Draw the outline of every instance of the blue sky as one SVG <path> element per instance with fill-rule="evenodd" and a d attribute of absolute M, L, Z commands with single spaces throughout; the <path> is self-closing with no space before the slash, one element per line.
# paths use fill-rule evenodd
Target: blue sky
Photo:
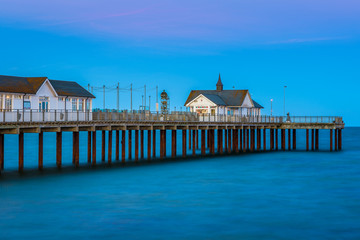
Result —
<path fill-rule="evenodd" d="M 152 99 L 151 109 L 155 108 L 155 86 L 159 85 L 159 90 L 165 89 L 170 95 L 172 108 L 182 106 L 191 89 L 214 89 L 220 71 L 225 88 L 249 89 L 254 99 L 265 107 L 264 114 L 270 114 L 270 99 L 274 99 L 273 108 L 275 116 L 283 113 L 283 86 L 287 84 L 286 95 L 286 109 L 293 115 L 342 115 L 347 125 L 360 126 L 358 101 L 360 54 L 360 2 L 353 0 L 237 0 L 219 1 L 209 0 L 157 1 L 135 0 L 131 1 L 111 0 L 96 1 L 92 0 L 55 0 L 51 1 L 37 0 L 0 0 L 0 74 L 19 76 L 46 76 L 51 79 L 74 80 L 85 86 L 89 84 L 96 86 L 114 86 L 119 82 L 121 88 L 128 88 L 132 82 L 134 89 L 134 110 L 141 104 L 142 87 L 146 84 Z M 130 108 L 130 95 L 128 91 L 120 91 L 120 108 Z M 116 91 L 107 93 L 107 107 L 116 108 Z M 95 107 L 102 107 L 102 92 L 96 92 Z"/>

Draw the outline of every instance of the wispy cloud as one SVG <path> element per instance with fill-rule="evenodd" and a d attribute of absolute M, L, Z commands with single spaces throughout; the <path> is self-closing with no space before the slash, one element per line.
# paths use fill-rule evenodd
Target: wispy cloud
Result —
<path fill-rule="evenodd" d="M 316 38 L 296 38 L 284 40 L 268 42 L 267 44 L 294 44 L 298 43 L 315 42 L 325 41 L 342 40 L 350 38 L 348 37 L 320 37 Z"/>
<path fill-rule="evenodd" d="M 85 17 L 85 18 L 69 20 L 70 21 L 64 21 L 51 23 L 43 24 L 43 26 L 50 26 L 65 25 L 69 24 L 80 23 L 98 20 L 113 18 L 127 16 L 134 15 L 145 12 L 146 8 L 142 8 L 144 9 L 140 9 L 132 11 L 115 14 L 110 14 L 98 16 Z"/>

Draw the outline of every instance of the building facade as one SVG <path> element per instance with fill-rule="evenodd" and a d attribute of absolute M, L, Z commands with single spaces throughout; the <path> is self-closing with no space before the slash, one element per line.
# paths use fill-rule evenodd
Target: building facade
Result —
<path fill-rule="evenodd" d="M 71 113 L 77 112 L 76 118 L 80 119 L 87 120 L 91 118 L 91 114 L 86 115 L 84 114 L 79 115 L 78 113 L 88 113 L 92 112 L 92 100 L 96 97 L 77 83 L 72 81 L 67 81 L 51 80 L 46 77 L 22 77 L 6 76 L 0 75 L 0 111 L 4 113 L 0 117 L 0 121 L 9 120 L 29 118 L 36 118 L 33 120 L 48 120 L 57 119 L 70 120 L 75 118 Z M 36 113 L 45 113 L 38 116 L 34 113 Z M 11 113 L 18 113 L 15 115 L 11 115 Z M 32 112 L 31 116 L 28 112 Z"/>
<path fill-rule="evenodd" d="M 184 106 L 189 108 L 191 112 L 195 112 L 199 114 L 219 115 L 236 116 L 261 116 L 261 110 L 263 107 L 251 98 L 248 90 L 223 90 L 223 86 L 220 75 L 218 81 L 216 85 L 216 90 L 192 90 L 189 95 L 184 105 Z"/>

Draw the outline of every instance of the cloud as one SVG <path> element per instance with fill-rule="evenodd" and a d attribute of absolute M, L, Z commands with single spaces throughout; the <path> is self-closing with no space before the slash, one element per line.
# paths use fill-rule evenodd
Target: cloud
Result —
<path fill-rule="evenodd" d="M 337 40 L 341 40 L 348 39 L 348 37 L 320 37 L 318 38 L 296 38 L 284 40 L 268 42 L 267 44 L 293 44 L 300 43 L 313 42 L 328 41 Z"/>
<path fill-rule="evenodd" d="M 97 20 L 120 17 L 133 15 L 145 12 L 146 8 L 142 8 L 144 9 L 140 9 L 132 11 L 115 14 L 111 14 L 98 16 L 94 16 L 80 19 L 76 19 L 67 21 L 58 22 L 46 24 L 43 24 L 43 26 L 50 26 L 65 25 L 69 24 L 87 22 Z"/>

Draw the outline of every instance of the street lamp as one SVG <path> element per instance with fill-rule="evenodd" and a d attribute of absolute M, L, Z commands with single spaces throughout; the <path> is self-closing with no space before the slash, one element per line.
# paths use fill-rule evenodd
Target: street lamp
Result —
<path fill-rule="evenodd" d="M 284 115 L 283 115 L 284 117 L 286 112 L 285 109 L 285 90 L 287 87 L 288 86 L 284 86 Z"/>
<path fill-rule="evenodd" d="M 273 112 L 272 107 L 273 99 L 271 99 L 271 117 Z"/>

